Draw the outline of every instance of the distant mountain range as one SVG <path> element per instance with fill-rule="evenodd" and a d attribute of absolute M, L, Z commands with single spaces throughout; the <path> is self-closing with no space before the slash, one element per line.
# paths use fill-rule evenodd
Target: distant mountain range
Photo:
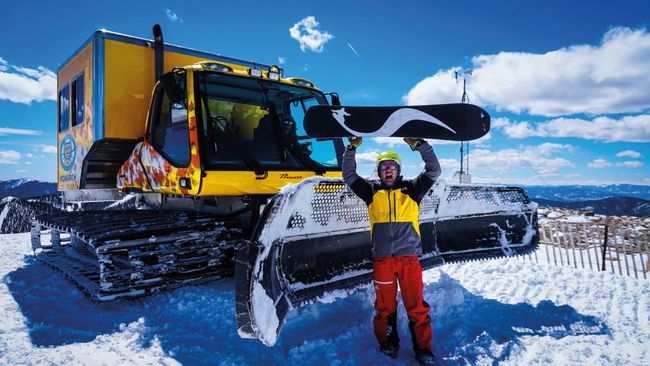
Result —
<path fill-rule="evenodd" d="M 555 201 L 538 198 L 532 199 L 543 207 L 554 207 L 571 209 L 576 210 L 593 210 L 594 213 L 598 214 L 620 216 L 626 215 L 629 216 L 650 216 L 650 201 L 641 199 L 634 197 L 610 197 L 605 199 L 584 201 Z"/>
<path fill-rule="evenodd" d="M 604 185 L 600 186 L 592 185 L 547 186 L 521 186 L 527 191 L 530 198 L 534 200 L 541 199 L 564 202 L 573 201 L 585 201 L 600 200 L 612 197 L 633 197 L 645 200 L 650 200 L 650 186 L 625 184 L 617 184 L 613 185 Z"/>
<path fill-rule="evenodd" d="M 650 186 L 622 184 L 615 185 L 589 186 L 583 185 L 561 186 L 523 186 L 532 200 L 545 207 L 556 207 L 580 210 L 578 209 L 592 208 L 595 214 L 613 215 L 650 216 Z"/>
<path fill-rule="evenodd" d="M 57 193 L 57 187 L 56 183 L 45 182 L 29 179 L 13 179 L 6 181 L 0 181 L 0 199 L 7 197 L 13 197 L 25 199 L 39 196 L 55 194 Z"/>

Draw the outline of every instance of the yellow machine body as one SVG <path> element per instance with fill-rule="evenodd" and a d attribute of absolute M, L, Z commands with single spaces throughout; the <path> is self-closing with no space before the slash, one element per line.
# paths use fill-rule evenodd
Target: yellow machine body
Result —
<path fill-rule="evenodd" d="M 191 158 L 186 166 L 175 166 L 147 140 L 147 121 L 151 119 L 151 102 L 156 83 L 154 41 L 98 30 L 58 71 L 57 79 L 59 104 L 58 113 L 58 189 L 62 191 L 85 189 L 118 188 L 123 191 L 136 191 L 199 196 L 237 196 L 253 194 L 270 195 L 277 193 L 285 184 L 298 182 L 317 173 L 308 170 L 294 171 L 282 171 L 270 170 L 263 179 L 253 171 L 218 169 L 206 169 L 201 160 L 201 139 L 197 127 L 192 73 L 203 68 L 200 62 L 214 62 L 229 68 L 230 73 L 241 77 L 269 79 L 269 70 L 281 72 L 279 68 L 171 45 L 164 45 L 164 73 L 182 67 L 187 74 L 187 115 Z M 278 77 L 277 83 L 293 85 L 300 81 L 302 86 L 318 91 L 310 82 L 302 79 L 286 79 Z M 340 169 L 326 169 L 325 176 L 341 177 Z M 242 134 L 252 134 L 255 124 L 240 126 Z M 252 117 L 251 121 L 257 124 L 266 111 L 259 111 L 259 115 Z M 259 70 L 260 75 L 251 76 L 251 69 Z"/>

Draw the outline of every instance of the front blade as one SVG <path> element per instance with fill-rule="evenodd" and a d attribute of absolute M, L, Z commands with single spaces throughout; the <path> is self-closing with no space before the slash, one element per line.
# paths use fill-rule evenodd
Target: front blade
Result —
<path fill-rule="evenodd" d="M 372 250 L 370 240 L 367 206 L 349 190 L 342 180 L 314 177 L 285 189 L 268 204 L 252 241 L 237 247 L 236 267 L 237 315 L 239 332 L 242 337 L 259 339 L 268 346 L 275 344 L 283 326 L 289 309 L 315 299 L 329 291 L 354 287 L 368 283 L 372 277 Z M 471 185 L 447 185 L 439 182 L 428 192 L 420 206 L 420 223 L 423 253 L 420 259 L 424 270 L 447 262 L 508 256 L 526 253 L 537 246 L 536 204 L 532 203 L 521 188 Z"/>

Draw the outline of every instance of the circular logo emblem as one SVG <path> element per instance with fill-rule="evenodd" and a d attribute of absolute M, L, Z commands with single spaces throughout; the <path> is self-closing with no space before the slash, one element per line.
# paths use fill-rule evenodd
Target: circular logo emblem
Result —
<path fill-rule="evenodd" d="M 76 155 L 76 145 L 74 140 L 72 136 L 69 134 L 62 139 L 60 147 L 60 163 L 62 167 L 65 171 L 70 171 L 75 161 Z"/>

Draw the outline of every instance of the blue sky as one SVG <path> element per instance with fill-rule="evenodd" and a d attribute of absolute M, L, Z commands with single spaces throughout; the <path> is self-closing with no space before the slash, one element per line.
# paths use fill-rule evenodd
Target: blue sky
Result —
<path fill-rule="evenodd" d="M 166 42 L 269 64 L 281 64 L 287 76 L 300 76 L 311 80 L 324 91 L 338 91 L 345 105 L 391 105 L 460 102 L 463 84 L 455 82 L 454 71 L 472 69 L 472 75 L 467 75 L 469 100 L 487 109 L 493 117 L 492 131 L 486 138 L 470 144 L 470 172 L 475 182 L 534 184 L 650 183 L 650 2 L 642 1 L 541 2 L 507 1 L 404 1 L 399 3 L 375 1 L 256 1 L 238 1 L 235 6 L 217 2 L 190 3 L 174 1 L 50 2 L 23 1 L 6 4 L 0 13 L 0 180 L 23 177 L 49 181 L 56 180 L 56 69 L 96 30 L 101 28 L 151 39 L 151 25 L 161 23 Z M 371 172 L 375 154 L 391 148 L 402 154 L 405 175 L 415 175 L 421 168 L 419 157 L 398 140 L 366 139 L 357 156 L 361 173 Z M 448 180 L 459 167 L 459 145 L 432 141 Z"/>

